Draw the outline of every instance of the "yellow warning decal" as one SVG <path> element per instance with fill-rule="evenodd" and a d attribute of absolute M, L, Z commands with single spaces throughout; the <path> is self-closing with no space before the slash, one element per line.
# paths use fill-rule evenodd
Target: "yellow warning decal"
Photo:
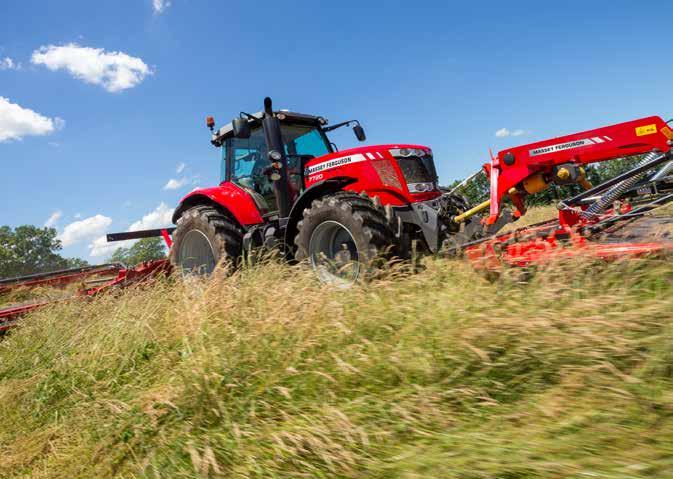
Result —
<path fill-rule="evenodd" d="M 656 124 L 652 124 L 648 125 L 642 126 L 636 128 L 636 135 L 639 136 L 643 136 L 652 134 L 657 133 L 657 128 Z"/>

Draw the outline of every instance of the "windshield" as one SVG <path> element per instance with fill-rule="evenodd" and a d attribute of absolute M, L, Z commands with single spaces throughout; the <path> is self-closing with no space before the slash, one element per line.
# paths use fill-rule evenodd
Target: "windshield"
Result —
<path fill-rule="evenodd" d="M 281 124 L 281 128 L 282 136 L 285 147 L 285 152 L 287 156 L 306 155 L 317 157 L 322 156 L 331 152 L 330 148 L 324 135 L 318 129 L 309 126 L 285 124 Z M 287 158 L 291 161 L 293 159 Z"/>

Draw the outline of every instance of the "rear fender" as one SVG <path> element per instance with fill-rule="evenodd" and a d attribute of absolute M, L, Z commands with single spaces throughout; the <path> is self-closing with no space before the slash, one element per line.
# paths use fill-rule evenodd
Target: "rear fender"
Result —
<path fill-rule="evenodd" d="M 226 182 L 216 187 L 199 189 L 192 192 L 183 198 L 173 214 L 172 220 L 176 225 L 178 220 L 186 210 L 198 205 L 208 205 L 213 206 L 234 218 L 243 228 L 264 222 L 259 210 L 250 194 L 239 187 L 230 182 Z"/>

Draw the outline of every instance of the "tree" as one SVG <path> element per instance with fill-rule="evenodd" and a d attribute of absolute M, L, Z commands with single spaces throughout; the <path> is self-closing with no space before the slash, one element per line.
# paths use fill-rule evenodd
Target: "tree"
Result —
<path fill-rule="evenodd" d="M 79 259 L 70 259 L 64 258 L 57 253 L 62 247 L 60 240 L 56 239 L 57 233 L 54 228 L 41 228 L 31 225 L 23 225 L 13 229 L 8 226 L 0 226 L 0 277 L 8 277 L 47 272 L 68 268 L 89 265 L 86 261 Z"/>
<path fill-rule="evenodd" d="M 458 189 L 456 193 L 465 197 L 470 205 L 476 205 L 484 201 L 489 198 L 490 183 L 485 173 L 480 173 L 470 181 Z M 458 186 L 463 180 L 456 180 L 446 188 L 452 190 Z"/>
<path fill-rule="evenodd" d="M 109 262 L 119 262 L 131 266 L 146 261 L 165 258 L 166 254 L 163 239 L 159 237 L 145 238 L 140 240 L 128 248 L 122 247 L 118 248 L 109 259 Z"/>

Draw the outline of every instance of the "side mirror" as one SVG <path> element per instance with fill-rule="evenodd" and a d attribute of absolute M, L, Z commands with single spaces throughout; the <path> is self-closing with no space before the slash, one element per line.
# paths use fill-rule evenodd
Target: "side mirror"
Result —
<path fill-rule="evenodd" d="M 249 124 L 247 118 L 235 118 L 232 122 L 234 137 L 244 139 L 250 138 L 251 132 Z"/>
<path fill-rule="evenodd" d="M 366 135 L 364 130 L 362 126 L 358 124 L 359 125 L 357 125 L 353 127 L 353 131 L 358 141 L 362 142 L 366 140 Z"/>

